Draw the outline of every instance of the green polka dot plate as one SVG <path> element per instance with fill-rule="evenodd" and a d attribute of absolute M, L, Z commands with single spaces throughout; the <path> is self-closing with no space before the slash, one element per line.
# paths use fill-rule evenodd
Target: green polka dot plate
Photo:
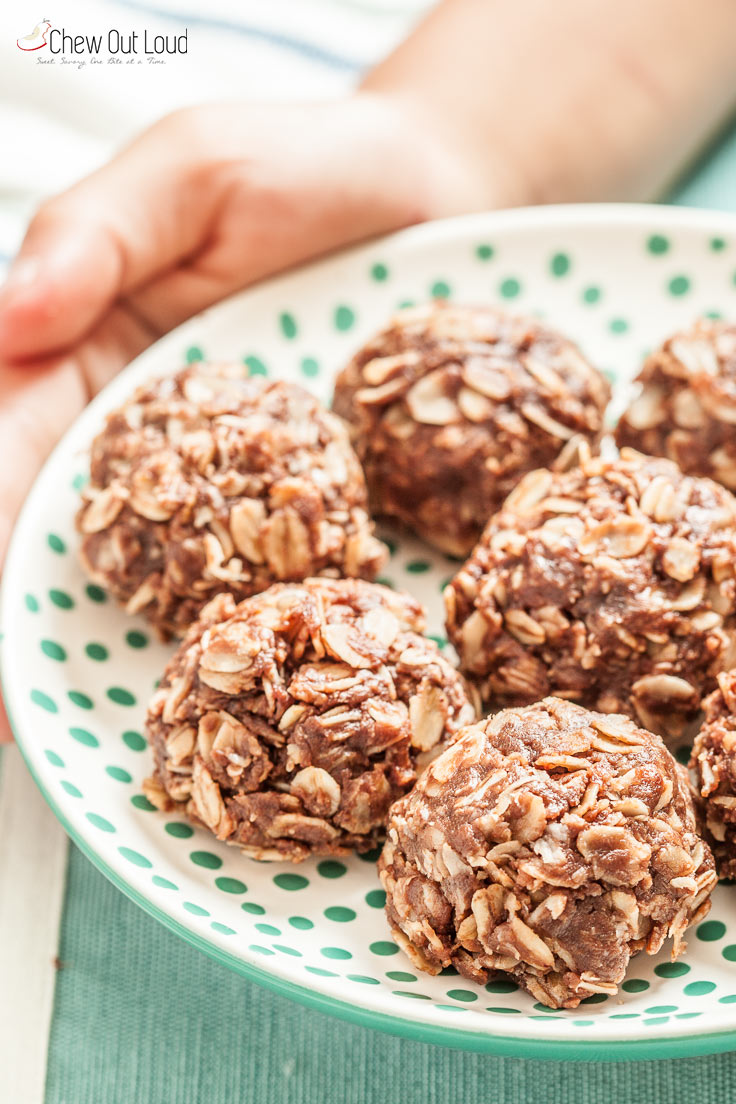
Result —
<path fill-rule="evenodd" d="M 36 483 L 18 523 L 5 569 L 1 620 L 3 689 L 17 740 L 38 785 L 73 839 L 118 887 L 182 937 L 237 971 L 305 1004 L 356 1022 L 432 1042 L 484 1051 L 541 1057 L 628 1058 L 703 1053 L 736 1048 L 736 889 L 719 886 L 710 916 L 692 933 L 686 958 L 672 964 L 665 954 L 635 959 L 618 997 L 593 997 L 573 1011 L 549 1011 L 503 979 L 478 988 L 453 975 L 419 975 L 389 937 L 373 856 L 311 861 L 294 868 L 253 862 L 175 816 L 157 813 L 142 794 L 141 782 L 151 766 L 142 731 L 145 705 L 172 647 L 157 643 L 143 620 L 127 617 L 79 570 L 73 521 L 91 439 L 107 413 L 143 379 L 203 357 L 241 359 L 256 373 L 298 380 L 328 401 L 336 370 L 397 306 L 440 296 L 462 301 L 499 303 L 544 317 L 568 332 L 616 383 L 613 418 L 629 398 L 631 381 L 645 352 L 667 334 L 702 314 L 736 318 L 736 217 L 655 207 L 589 206 L 479 215 L 415 228 L 339 255 L 242 293 L 184 325 L 139 358 L 94 401 L 62 441 Z M 429 607 L 431 633 L 444 645 L 440 590 L 456 565 L 413 540 L 388 532 L 392 556 L 385 575 L 390 584 L 408 588 Z"/>

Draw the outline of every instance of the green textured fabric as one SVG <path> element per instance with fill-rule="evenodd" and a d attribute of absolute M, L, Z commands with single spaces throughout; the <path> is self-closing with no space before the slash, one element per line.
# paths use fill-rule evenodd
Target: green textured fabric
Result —
<path fill-rule="evenodd" d="M 48 1062 L 46 1104 L 402 1104 L 465 1104 L 692 1104 L 726 1104 L 736 1100 L 736 1054 L 694 1059 L 636 1063 L 557 1063 L 486 1057 L 398 1039 L 346 1024 L 294 1004 L 232 974 L 183 943 L 122 896 L 72 846 L 60 947 L 63 969 L 59 972 Z M 736 130 L 721 140 L 700 166 L 674 189 L 669 202 L 728 210 L 736 208 Z"/>

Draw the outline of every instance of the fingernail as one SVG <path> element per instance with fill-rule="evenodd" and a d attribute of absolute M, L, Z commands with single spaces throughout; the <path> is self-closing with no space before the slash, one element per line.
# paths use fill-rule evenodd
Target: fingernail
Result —
<path fill-rule="evenodd" d="M 0 299 L 5 300 L 14 297 L 31 287 L 37 279 L 40 271 L 40 265 L 39 258 L 33 254 L 29 256 L 19 256 L 12 264 L 4 282 L 0 287 Z"/>

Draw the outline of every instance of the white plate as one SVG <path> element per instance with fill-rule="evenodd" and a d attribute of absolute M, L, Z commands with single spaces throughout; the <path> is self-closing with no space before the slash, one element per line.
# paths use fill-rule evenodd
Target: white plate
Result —
<path fill-rule="evenodd" d="M 174 817 L 151 810 L 141 795 L 141 781 L 151 768 L 141 735 L 146 700 L 172 648 L 152 642 L 145 622 L 127 617 L 86 581 L 77 563 L 73 520 L 89 444 L 106 414 L 148 376 L 177 369 L 185 357 L 244 358 L 256 369 L 306 384 L 328 401 L 335 372 L 399 303 L 440 295 L 471 302 L 499 301 L 512 309 L 542 315 L 577 340 L 593 361 L 616 379 L 615 416 L 629 397 L 631 380 L 646 350 L 675 329 L 708 311 L 736 317 L 736 217 L 657 207 L 587 206 L 481 215 L 425 225 L 334 257 L 247 291 L 189 322 L 145 353 L 91 404 L 59 445 L 30 494 L 15 532 L 5 571 L 1 620 L 3 689 L 18 743 L 45 797 L 78 845 L 115 884 L 161 921 L 221 962 L 297 1000 L 361 1023 L 426 1040 L 486 1051 L 536 1056 L 613 1058 L 692 1054 L 736 1048 L 736 889 L 719 886 L 709 919 L 692 933 L 686 959 L 671 965 L 666 955 L 635 958 L 619 997 L 595 998 L 571 1012 L 546 1010 L 507 982 L 479 988 L 456 977 L 419 975 L 390 940 L 374 865 L 358 858 L 306 863 L 296 867 L 256 863 Z M 442 635 L 440 587 L 454 566 L 416 541 L 398 541 L 386 575 L 428 604 L 431 632 Z"/>

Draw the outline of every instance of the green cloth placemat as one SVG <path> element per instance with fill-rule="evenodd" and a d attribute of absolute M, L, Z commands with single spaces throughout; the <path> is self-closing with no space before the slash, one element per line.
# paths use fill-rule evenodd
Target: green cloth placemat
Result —
<path fill-rule="evenodd" d="M 736 1055 L 642 1063 L 554 1063 L 468 1054 L 387 1036 L 340 1022 L 286 1001 L 222 968 L 186 945 L 122 896 L 71 846 L 60 954 L 64 967 L 59 971 L 48 1061 L 46 1104 L 357 1104 L 638 1104 L 729 1104 L 736 1099 Z M 726 136 L 670 198 L 671 202 L 724 209 L 736 208 L 736 131 Z"/>

